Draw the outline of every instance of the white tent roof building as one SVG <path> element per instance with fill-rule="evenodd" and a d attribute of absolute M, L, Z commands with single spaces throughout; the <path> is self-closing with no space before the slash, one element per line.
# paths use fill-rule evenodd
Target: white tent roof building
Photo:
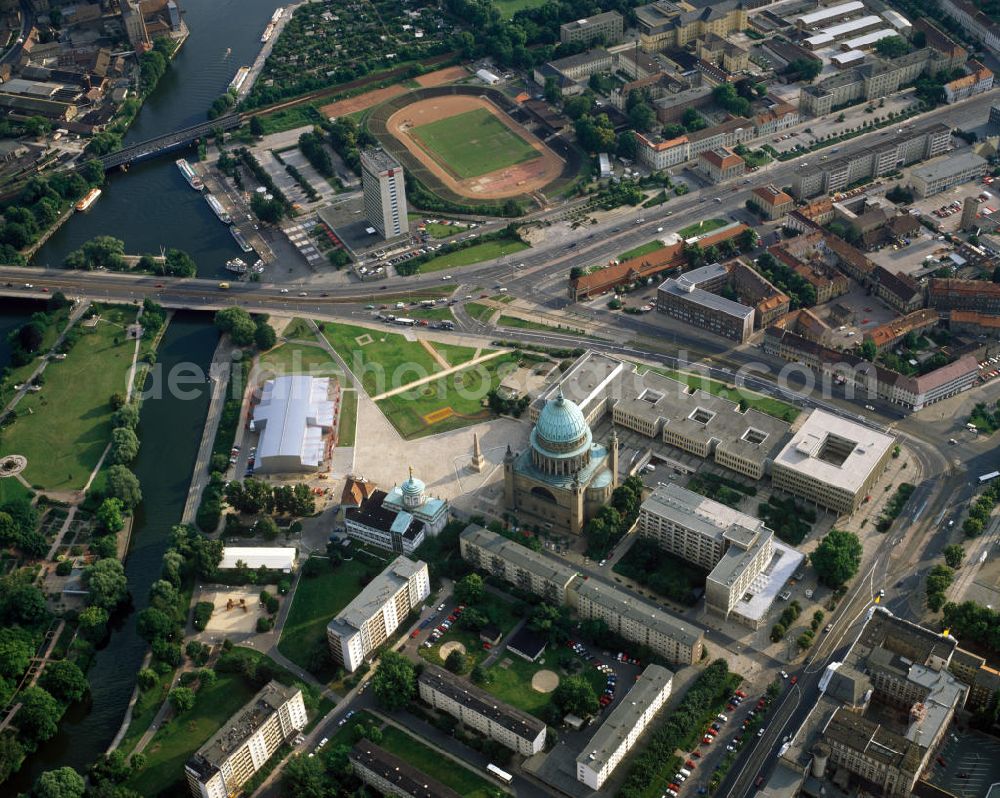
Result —
<path fill-rule="evenodd" d="M 315 470 L 319 468 L 324 458 L 326 435 L 332 430 L 334 419 L 334 403 L 329 399 L 330 379 L 299 375 L 276 378 L 265 383 L 260 402 L 254 410 L 252 428 L 260 433 L 256 457 L 258 471 L 266 473 L 283 473 Z"/>
<path fill-rule="evenodd" d="M 262 547 L 246 546 L 240 547 L 228 546 L 223 549 L 223 557 L 218 567 L 223 570 L 236 568 L 238 562 L 242 562 L 248 567 L 255 570 L 262 565 L 271 570 L 276 570 L 288 573 L 293 569 L 297 554 L 297 549 L 288 547 Z"/>

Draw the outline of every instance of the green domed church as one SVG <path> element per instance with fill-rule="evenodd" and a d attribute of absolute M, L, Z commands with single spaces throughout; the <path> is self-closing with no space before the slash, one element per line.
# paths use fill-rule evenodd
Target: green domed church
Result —
<path fill-rule="evenodd" d="M 528 448 L 516 454 L 508 447 L 504 460 L 505 500 L 508 509 L 524 519 L 552 525 L 553 530 L 580 534 L 587 521 L 608 502 L 617 483 L 618 463 L 618 441 L 614 432 L 607 446 L 594 442 L 592 432 L 580 408 L 573 402 L 565 398 L 561 389 L 555 398 L 546 402 L 531 433 Z"/>

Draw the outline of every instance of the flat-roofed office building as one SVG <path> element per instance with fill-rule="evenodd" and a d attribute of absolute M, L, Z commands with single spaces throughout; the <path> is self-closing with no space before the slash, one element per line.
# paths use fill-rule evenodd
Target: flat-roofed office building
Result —
<path fill-rule="evenodd" d="M 263 688 L 189 759 L 185 767 L 185 775 L 191 793 L 197 798 L 229 798 L 240 793 L 241 789 L 281 746 L 305 727 L 307 718 L 301 691 L 272 680 Z"/>
<path fill-rule="evenodd" d="M 432 664 L 426 664 L 418 679 L 418 687 L 420 698 L 434 708 L 447 713 L 490 739 L 494 740 L 524 756 L 535 754 L 543 749 L 546 736 L 546 726 L 544 722 L 502 701 L 468 681 Z"/>
<path fill-rule="evenodd" d="M 754 328 L 754 308 L 726 298 L 703 288 L 705 281 L 703 275 L 710 276 L 709 272 L 719 264 L 713 264 L 690 272 L 678 278 L 669 278 L 660 285 L 657 292 L 657 310 L 690 325 L 742 343 L 750 337 Z"/>
<path fill-rule="evenodd" d="M 462 531 L 459 539 L 461 555 L 469 563 L 521 589 L 539 596 L 554 604 L 562 605 L 567 603 L 567 589 L 578 572 L 556 560 L 519 544 L 475 524 L 471 524 Z"/>
<path fill-rule="evenodd" d="M 609 11 L 586 18 L 566 23 L 560 26 L 560 41 L 564 44 L 581 42 L 588 45 L 598 41 L 606 45 L 618 44 L 623 35 L 623 17 L 616 11 Z"/>
<path fill-rule="evenodd" d="M 640 675 L 625 697 L 608 716 L 576 760 L 577 780 L 598 791 L 635 744 L 671 694 L 673 673 L 659 665 L 648 665 Z"/>
<path fill-rule="evenodd" d="M 853 421 L 817 409 L 812 411 L 772 463 L 772 486 L 840 514 L 851 514 L 856 511 L 888 464 L 895 442 L 895 438 Z"/>
<path fill-rule="evenodd" d="M 429 572 L 426 562 L 410 560 L 404 556 L 399 556 L 365 587 L 327 626 L 327 638 L 331 656 L 349 672 L 356 670 L 367 655 L 383 644 L 413 609 L 417 608 L 430 593 Z"/>

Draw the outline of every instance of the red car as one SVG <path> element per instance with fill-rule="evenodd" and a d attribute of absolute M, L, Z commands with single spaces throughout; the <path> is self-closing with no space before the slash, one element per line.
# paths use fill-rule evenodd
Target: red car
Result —
<path fill-rule="evenodd" d="M 706 735 L 703 739 L 703 744 L 708 745 L 712 743 L 713 742 L 713 738 L 709 736 Z"/>
<path fill-rule="evenodd" d="M 796 675 L 793 675 L 790 679 L 790 684 L 793 685 L 797 683 L 798 679 Z"/>
<path fill-rule="evenodd" d="M 675 791 L 679 791 L 681 789 L 680 786 L 675 783 L 669 783 L 668 788 Z"/>
<path fill-rule="evenodd" d="M 155 286 L 157 288 L 163 288 L 165 284 L 161 283 L 156 283 Z"/>
<path fill-rule="evenodd" d="M 716 730 L 709 728 L 706 732 L 706 736 L 714 737 L 718 736 Z"/>
<path fill-rule="evenodd" d="M 412 638 L 416 638 L 419 634 L 420 629 L 415 629 L 411 632 L 410 637 Z"/>
<path fill-rule="evenodd" d="M 741 690 L 738 690 L 734 693 L 739 697 L 744 699 L 747 698 L 747 694 Z"/>
<path fill-rule="evenodd" d="M 701 758 L 701 754 L 697 751 L 693 751 L 690 755 L 693 758 L 697 758 L 695 759 Z"/>
<path fill-rule="evenodd" d="M 685 762 L 685 768 L 692 770 L 696 768 L 696 764 L 692 761 L 690 759 L 686 761 Z"/>
<path fill-rule="evenodd" d="M 484 642 L 483 645 L 483 649 L 485 650 L 489 650 L 492 648 L 492 644 L 488 642 Z"/>
<path fill-rule="evenodd" d="M 755 786 L 758 787 L 762 786 L 764 779 L 763 775 L 759 775 L 761 776 L 758 776 L 755 782 Z"/>

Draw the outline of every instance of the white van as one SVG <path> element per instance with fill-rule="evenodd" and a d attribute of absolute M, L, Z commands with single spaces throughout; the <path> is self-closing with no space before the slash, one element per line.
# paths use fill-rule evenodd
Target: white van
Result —
<path fill-rule="evenodd" d="M 686 778 L 690 776 L 691 774 L 690 770 L 684 769 L 680 769 L 679 773 Z"/>

